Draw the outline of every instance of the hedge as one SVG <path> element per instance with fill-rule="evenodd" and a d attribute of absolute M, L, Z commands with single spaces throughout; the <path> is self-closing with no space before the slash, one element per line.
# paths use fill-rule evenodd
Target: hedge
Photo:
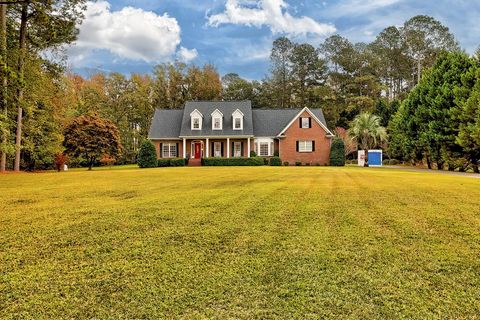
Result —
<path fill-rule="evenodd" d="M 261 157 L 253 157 L 249 158 L 202 158 L 202 165 L 205 166 L 260 166 L 264 165 L 264 159 Z"/>
<path fill-rule="evenodd" d="M 282 165 L 282 161 L 281 160 L 278 156 L 273 156 L 275 157 L 271 157 L 269 161 L 270 166 L 280 166 Z"/>
<path fill-rule="evenodd" d="M 148 141 L 150 140 L 146 140 L 142 143 L 138 156 L 138 161 L 137 161 L 140 168 L 152 168 L 157 166 L 157 156 L 155 147 L 152 142 Z"/>
<path fill-rule="evenodd" d="M 332 142 L 332 143 L 330 151 L 330 166 L 345 166 L 345 146 L 343 141 L 339 138 L 335 138 Z"/>
<path fill-rule="evenodd" d="M 186 164 L 186 160 L 183 158 L 173 158 L 169 159 L 159 159 L 157 163 L 157 166 L 160 167 L 172 167 L 185 166 Z"/>

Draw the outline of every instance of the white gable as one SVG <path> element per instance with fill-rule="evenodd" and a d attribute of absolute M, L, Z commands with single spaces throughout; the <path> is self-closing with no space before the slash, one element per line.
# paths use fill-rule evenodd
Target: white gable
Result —
<path fill-rule="evenodd" d="M 196 109 L 192 111 L 190 115 L 192 118 L 195 117 L 201 117 L 202 119 L 203 115 Z"/>
<path fill-rule="evenodd" d="M 191 115 L 191 130 L 201 130 L 202 128 L 202 120 L 203 116 L 196 108 L 195 110 L 191 112 L 190 117 Z"/>
<path fill-rule="evenodd" d="M 232 115 L 234 118 L 237 117 L 242 117 L 245 115 L 238 109 L 236 109 L 233 113 Z"/>
<path fill-rule="evenodd" d="M 223 117 L 223 114 L 217 109 L 216 109 L 212 112 L 211 116 L 212 118 L 217 117 Z"/>

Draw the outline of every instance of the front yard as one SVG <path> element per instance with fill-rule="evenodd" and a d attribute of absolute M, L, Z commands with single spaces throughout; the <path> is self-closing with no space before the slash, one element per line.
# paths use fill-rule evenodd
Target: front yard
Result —
<path fill-rule="evenodd" d="M 93 318 L 102 319 L 163 318 L 339 318 L 370 319 L 409 318 L 474 318 L 480 316 L 480 180 L 455 176 L 384 169 L 309 167 L 186 167 L 172 168 L 109 170 L 35 174 L 0 175 L 0 319 L 37 318 Z"/>

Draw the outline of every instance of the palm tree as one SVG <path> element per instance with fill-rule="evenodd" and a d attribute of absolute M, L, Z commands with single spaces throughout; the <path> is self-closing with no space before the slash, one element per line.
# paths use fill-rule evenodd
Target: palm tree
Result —
<path fill-rule="evenodd" d="M 355 117 L 350 126 L 349 133 L 354 138 L 358 141 L 360 148 L 365 151 L 365 162 L 364 166 L 368 167 L 368 150 L 375 147 L 387 139 L 386 129 L 380 125 L 380 118 L 377 116 L 367 112 L 359 114 Z"/>

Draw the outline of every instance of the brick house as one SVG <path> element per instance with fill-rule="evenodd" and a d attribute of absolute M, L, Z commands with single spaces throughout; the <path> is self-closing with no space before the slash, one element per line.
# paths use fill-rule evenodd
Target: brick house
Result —
<path fill-rule="evenodd" d="M 253 150 L 258 156 L 267 157 L 278 155 L 284 162 L 288 161 L 292 165 L 298 162 L 324 165 L 328 165 L 332 133 L 327 127 L 323 113 L 321 109 L 310 109 L 306 107 L 302 109 L 252 109 L 250 101 L 192 101 L 186 103 L 184 109 L 156 109 L 148 137 L 155 145 L 158 158 L 171 158 L 180 157 L 189 158 L 191 163 L 198 164 L 203 157 L 249 157 Z"/>

